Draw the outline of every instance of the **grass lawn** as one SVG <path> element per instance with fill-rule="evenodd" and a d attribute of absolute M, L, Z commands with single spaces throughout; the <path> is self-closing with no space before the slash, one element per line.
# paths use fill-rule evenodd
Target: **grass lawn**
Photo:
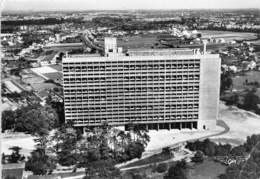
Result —
<path fill-rule="evenodd" d="M 211 159 L 205 159 L 203 163 L 199 164 L 195 164 L 193 169 L 190 169 L 189 172 L 189 179 L 218 179 L 218 176 L 221 174 L 225 173 L 226 166 L 223 165 L 214 161 Z"/>
<path fill-rule="evenodd" d="M 244 86 L 243 84 L 247 78 L 248 82 L 252 82 L 257 81 L 260 85 L 260 71 L 249 71 L 244 74 L 246 75 L 241 75 L 233 77 L 233 89 L 239 90 L 244 89 Z"/>
<path fill-rule="evenodd" d="M 171 159 L 173 157 L 167 154 L 165 154 L 159 153 L 161 154 L 156 154 L 154 155 L 141 160 L 131 163 L 121 168 L 125 168 L 139 166 L 148 164 L 152 164 L 155 163 L 160 162 Z"/>

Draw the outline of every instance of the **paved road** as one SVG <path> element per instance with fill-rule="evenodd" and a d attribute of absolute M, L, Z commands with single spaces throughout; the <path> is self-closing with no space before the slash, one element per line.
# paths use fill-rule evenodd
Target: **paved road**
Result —
<path fill-rule="evenodd" d="M 198 139 L 194 139 L 197 140 L 204 140 L 211 137 L 214 137 L 222 135 L 230 131 L 230 129 L 228 125 L 222 120 L 218 120 L 217 123 L 217 125 L 224 128 L 224 131 L 220 132 L 221 133 L 214 134 L 204 137 Z M 190 141 L 194 141 L 195 140 L 190 140 Z"/>
<path fill-rule="evenodd" d="M 212 134 L 207 136 L 193 139 L 187 140 L 182 141 L 168 146 L 169 147 L 174 147 L 174 146 L 182 144 L 186 142 L 190 142 L 198 140 L 204 140 L 208 138 L 222 135 L 230 131 L 230 129 L 228 125 L 222 120 L 218 120 L 217 123 L 217 125 L 223 127 L 224 129 L 224 131 L 222 131 L 216 134 Z M 119 166 L 120 170 L 125 171 L 125 170 L 129 170 L 137 168 L 147 167 L 148 166 L 152 164 L 146 164 L 144 165 L 131 167 L 125 168 L 121 168 L 125 165 L 121 165 Z M 149 157 L 153 155 L 157 154 L 161 152 L 161 149 L 156 150 L 150 152 L 152 153 L 150 154 L 145 157 L 140 159 L 141 160 Z M 161 162 L 157 162 L 160 163 L 164 163 L 172 160 L 171 158 L 170 160 L 163 161 Z M 131 163 L 129 163 L 124 164 L 127 165 Z M 137 159 L 136 161 L 132 161 L 134 162 L 138 161 Z"/>

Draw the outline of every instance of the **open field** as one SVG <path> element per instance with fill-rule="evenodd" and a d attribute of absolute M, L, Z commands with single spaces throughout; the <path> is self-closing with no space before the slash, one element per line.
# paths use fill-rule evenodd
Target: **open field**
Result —
<path fill-rule="evenodd" d="M 249 83 L 252 82 L 258 82 L 260 85 L 260 71 L 249 71 L 247 72 L 243 75 L 236 76 L 232 78 L 233 80 L 233 89 L 239 91 L 239 92 L 244 90 L 245 88 L 245 86 L 243 85 L 247 79 Z M 260 88 L 257 88 L 256 94 L 260 97 Z"/>
<path fill-rule="evenodd" d="M 117 43 L 118 41 L 118 47 L 124 47 L 122 48 L 127 49 L 131 48 L 133 49 L 140 48 L 150 48 L 156 44 L 157 42 L 156 38 L 158 34 L 142 34 L 138 35 L 128 36 L 122 38 L 118 38 Z M 224 31 L 219 31 L 201 30 L 203 31 L 198 31 L 202 33 L 202 37 L 205 38 L 221 38 L 225 39 L 228 42 L 235 40 L 240 40 L 244 39 L 251 40 L 256 38 L 256 35 L 253 33 L 236 32 Z"/>
<path fill-rule="evenodd" d="M 244 74 L 246 75 L 242 75 L 236 76 L 232 78 L 233 82 L 233 89 L 235 89 L 239 91 L 243 89 L 244 89 L 244 85 L 243 85 L 247 79 L 250 84 L 250 82 L 254 82 L 257 81 L 260 85 L 260 71 L 249 71 Z"/>
<path fill-rule="evenodd" d="M 158 35 L 134 35 L 136 36 L 131 36 L 125 37 L 122 39 L 117 39 L 118 47 L 123 47 L 123 49 L 129 49 L 146 48 L 150 48 L 157 42 L 156 40 L 156 36 Z"/>
<path fill-rule="evenodd" d="M 251 40 L 256 38 L 256 34 L 254 33 L 239 32 L 223 31 L 216 31 L 204 30 L 199 31 L 202 33 L 202 37 L 207 38 L 223 38 L 227 41 L 237 40 L 241 40 L 245 39 L 247 40 Z"/>

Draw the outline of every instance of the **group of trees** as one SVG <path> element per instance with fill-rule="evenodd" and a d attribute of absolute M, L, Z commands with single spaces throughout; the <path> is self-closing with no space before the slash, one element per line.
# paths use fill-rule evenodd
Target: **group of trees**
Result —
<path fill-rule="evenodd" d="M 10 92 L 5 92 L 5 88 L 2 92 L 2 96 L 5 97 L 6 97 L 12 101 L 14 101 L 18 103 L 18 102 L 23 101 L 23 102 L 26 101 L 26 103 L 32 104 L 39 103 L 40 100 L 38 96 L 37 96 L 31 91 L 23 91 L 20 93 L 15 92 L 9 93 Z"/>
<path fill-rule="evenodd" d="M 127 161 L 136 158 L 140 158 L 144 150 L 150 139 L 148 135 L 146 130 L 137 125 L 131 124 L 130 130 L 131 131 L 127 132 L 112 128 L 105 124 L 102 128 L 95 130 L 93 134 L 87 137 L 87 142 L 82 145 L 80 150 L 83 157 L 79 161 L 79 166 L 87 168 L 86 172 L 86 176 L 90 178 L 98 176 L 99 177 L 108 178 L 105 176 L 115 176 L 119 174 L 117 169 L 113 167 L 115 164 Z M 94 173 L 92 169 L 94 165 L 95 170 L 100 170 L 102 171 Z"/>
<path fill-rule="evenodd" d="M 252 111 L 258 114 L 260 114 L 260 110 L 258 106 L 259 102 L 260 104 L 260 99 L 258 95 L 256 93 L 256 89 L 251 89 L 253 90 L 250 90 L 246 93 L 244 97 L 243 104 L 237 106 L 240 107 L 246 110 Z"/>
<path fill-rule="evenodd" d="M 88 136 L 82 136 L 81 133 L 72 127 L 73 123 L 69 121 L 69 122 L 58 128 L 52 136 L 42 135 L 38 140 L 39 146 L 32 152 L 26 165 L 26 170 L 30 170 L 35 174 L 46 174 L 51 173 L 57 163 L 63 166 L 71 166 L 77 168 L 86 168 L 86 178 L 111 176 L 115 176 L 119 174 L 118 170 L 114 166 L 115 164 L 136 158 L 140 158 L 147 144 L 150 140 L 146 130 L 136 125 L 132 125 L 129 132 L 122 131 L 111 127 L 106 124 L 99 128 L 95 128 L 86 135 Z"/>
<path fill-rule="evenodd" d="M 243 144 L 237 147 L 238 148 L 240 149 L 240 153 L 243 149 L 243 151 L 248 153 L 250 154 L 249 159 L 244 162 L 240 163 L 236 165 L 229 166 L 226 170 L 225 174 L 223 174 L 219 177 L 222 179 L 248 179 L 259 178 L 260 176 L 260 135 L 252 135 L 251 137 L 247 137 L 247 141 Z"/>
<path fill-rule="evenodd" d="M 43 135 L 48 134 L 50 130 L 58 126 L 59 124 L 57 112 L 51 107 L 47 105 L 43 107 L 39 104 L 33 104 L 35 105 L 31 105 L 25 106 L 14 111 L 4 111 L 2 114 L 2 131 L 9 130 L 11 130 L 17 132 L 23 132 L 28 133 L 34 135 Z"/>
<path fill-rule="evenodd" d="M 55 130 L 53 135 L 51 135 L 44 133 L 34 140 L 37 142 L 36 149 L 32 151 L 30 157 L 28 157 L 28 161 L 26 162 L 25 169 L 26 170 L 32 171 L 34 175 L 42 175 L 51 174 L 56 167 L 59 162 L 62 165 L 69 166 L 76 163 L 78 158 L 74 158 L 74 153 L 76 148 L 76 144 L 79 138 L 76 130 L 72 128 L 71 122 L 67 124 L 63 124 L 62 126 Z"/>
<path fill-rule="evenodd" d="M 226 98 L 226 104 L 229 105 L 234 105 L 238 107 L 246 110 L 251 111 L 257 114 L 260 114 L 260 107 L 259 109 L 260 100 L 259 96 L 256 94 L 256 90 L 254 87 L 253 89 L 247 90 L 244 95 L 235 94 L 231 95 L 227 100 Z"/>
<path fill-rule="evenodd" d="M 30 68 L 32 67 L 30 62 L 23 57 L 20 57 L 19 59 L 15 61 L 15 63 L 12 61 L 5 61 L 6 66 L 11 67 L 10 74 L 13 75 L 20 77 L 21 77 L 20 74 L 20 73 L 23 69 Z"/>
<path fill-rule="evenodd" d="M 60 24 L 64 22 L 64 19 L 50 18 L 44 18 L 46 19 L 42 19 L 34 20 L 36 19 L 28 20 L 18 20 L 6 21 L 2 21 L 2 25 L 5 26 L 12 26 L 29 25 L 47 25 Z"/>
<path fill-rule="evenodd" d="M 46 154 L 46 150 L 45 149 L 38 146 L 37 147 L 37 148 L 31 152 L 31 156 L 29 158 L 28 156 L 28 161 L 26 162 L 25 169 L 26 170 L 32 171 L 34 175 L 40 175 L 47 174 L 51 174 L 52 172 L 56 167 L 55 159 L 54 159 Z"/>
<path fill-rule="evenodd" d="M 217 144 L 213 142 L 208 139 L 203 140 L 205 141 L 200 141 L 198 140 L 194 142 L 187 142 L 186 148 L 187 148 L 192 151 L 200 151 L 204 154 L 208 156 L 229 156 L 227 155 L 236 156 L 244 156 L 252 151 L 253 148 L 259 143 L 260 143 L 260 135 L 253 135 L 249 137 L 247 137 L 247 141 L 243 144 L 232 148 L 233 147 L 229 144 Z"/>
<path fill-rule="evenodd" d="M 229 72 L 223 72 L 221 75 L 221 80 L 220 89 L 220 93 L 222 94 L 227 90 L 231 89 L 233 85 L 232 74 Z"/>
<path fill-rule="evenodd" d="M 203 162 L 204 158 L 204 156 L 202 152 L 201 151 L 197 151 L 193 157 L 192 158 L 192 162 L 201 163 Z"/>
<path fill-rule="evenodd" d="M 222 145 L 223 144 L 217 144 L 213 142 L 208 139 L 203 140 L 205 141 L 200 141 L 198 140 L 194 142 L 187 142 L 186 148 L 187 148 L 192 151 L 200 151 L 204 154 L 208 156 L 225 156 L 233 153 L 234 147 L 233 150 L 230 144 L 226 144 Z"/>
<path fill-rule="evenodd" d="M 9 148 L 12 152 L 10 155 L 5 155 L 7 154 L 2 153 L 2 161 L 1 159 L 2 164 L 9 163 L 14 163 L 23 162 L 25 160 L 25 156 L 20 154 L 20 152 L 21 148 L 17 146 L 14 146 Z"/>
<path fill-rule="evenodd" d="M 22 48 L 26 48 L 33 44 L 34 43 L 39 44 L 37 43 L 42 43 L 44 38 L 45 39 L 46 39 L 46 35 L 39 34 L 33 33 L 24 33 L 26 34 L 22 34 L 23 41 Z"/>

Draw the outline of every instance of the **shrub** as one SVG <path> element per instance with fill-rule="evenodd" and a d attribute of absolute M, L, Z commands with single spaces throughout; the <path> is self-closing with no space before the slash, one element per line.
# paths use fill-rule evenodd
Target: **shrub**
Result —
<path fill-rule="evenodd" d="M 164 147 L 162 150 L 162 154 L 165 154 L 170 155 L 171 154 L 171 150 L 170 147 Z"/>
<path fill-rule="evenodd" d="M 157 166 L 156 171 L 159 173 L 164 173 L 167 169 L 168 167 L 166 163 L 161 163 Z"/>
<path fill-rule="evenodd" d="M 193 158 L 192 156 L 192 162 L 196 162 L 197 163 L 198 162 L 199 163 L 203 162 L 204 158 L 203 160 L 203 153 L 201 151 L 197 151 L 194 156 Z"/>

